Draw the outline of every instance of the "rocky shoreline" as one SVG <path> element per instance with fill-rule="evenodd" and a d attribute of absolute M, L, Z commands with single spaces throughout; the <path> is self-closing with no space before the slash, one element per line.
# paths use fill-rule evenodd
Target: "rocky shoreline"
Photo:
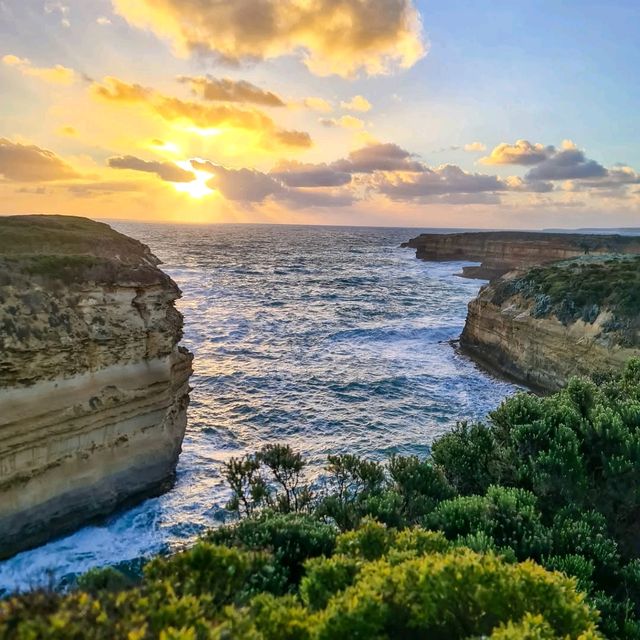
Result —
<path fill-rule="evenodd" d="M 635 315 L 620 317 L 620 311 L 612 300 L 623 288 L 628 299 L 640 299 L 640 280 L 634 280 L 634 273 L 640 274 L 640 258 L 632 258 L 640 253 L 640 237 L 608 235 L 510 232 L 485 232 L 450 234 L 423 234 L 403 245 L 415 249 L 417 258 L 436 261 L 466 260 L 481 262 L 480 267 L 466 267 L 461 276 L 491 280 L 469 304 L 465 326 L 459 341 L 460 350 L 490 372 L 544 393 L 560 389 L 572 375 L 589 375 L 620 371 L 631 357 L 640 356 L 640 319 Z M 579 292 L 587 275 L 593 290 Z M 625 259 L 626 272 L 618 274 L 620 261 Z"/>
<path fill-rule="evenodd" d="M 0 327 L 0 557 L 7 557 L 69 531 L 122 505 L 161 493 L 171 486 L 185 431 L 192 355 L 180 345 L 183 319 L 173 303 L 181 294 L 175 283 L 157 267 L 159 262 L 146 246 L 95 221 L 67 216 L 15 216 L 0 219 Z"/>

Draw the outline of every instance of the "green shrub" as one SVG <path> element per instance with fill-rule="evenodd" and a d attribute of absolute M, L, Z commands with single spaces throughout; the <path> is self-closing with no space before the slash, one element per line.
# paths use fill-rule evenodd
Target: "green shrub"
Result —
<path fill-rule="evenodd" d="M 401 499 L 400 507 L 404 523 L 416 523 L 424 516 L 432 511 L 438 503 L 454 496 L 455 491 L 441 468 L 437 466 L 430 460 L 421 460 L 415 456 L 406 457 L 394 456 L 389 461 L 389 472 L 393 491 L 399 495 Z"/>
<path fill-rule="evenodd" d="M 542 524 L 540 512 L 536 509 L 536 499 L 534 495 L 524 490 L 493 486 L 488 489 L 486 496 L 465 496 L 442 502 L 426 519 L 426 523 L 429 528 L 442 530 L 447 537 L 452 540 L 472 534 L 483 534 L 493 541 L 498 548 L 505 547 L 511 548 L 518 559 L 537 558 L 550 550 L 551 542 L 549 529 Z"/>
<path fill-rule="evenodd" d="M 308 559 L 323 555 L 331 555 L 334 549 L 337 532 L 334 527 L 304 514 L 280 514 L 266 513 L 256 518 L 242 520 L 234 525 L 214 530 L 207 534 L 207 539 L 212 542 L 254 551 L 266 550 L 276 559 L 273 567 L 274 575 L 274 585 L 278 578 L 282 589 L 286 590 L 289 586 L 298 584 L 302 575 L 304 562 Z"/>
<path fill-rule="evenodd" d="M 343 532 L 357 526 L 362 518 L 372 513 L 383 502 L 383 496 L 386 486 L 386 478 L 384 466 L 376 462 L 366 460 L 350 454 L 330 455 L 328 459 L 325 495 L 320 501 L 316 509 L 317 514 L 334 522 Z"/>
<path fill-rule="evenodd" d="M 123 573 L 112 567 L 92 569 L 78 578 L 77 585 L 78 589 L 94 595 L 104 591 L 113 592 L 122 591 L 135 585 L 135 581 Z"/>
<path fill-rule="evenodd" d="M 448 481 L 460 494 L 481 494 L 500 476 L 499 461 L 496 455 L 496 449 L 493 434 L 483 425 L 478 424 L 470 425 L 464 422 L 458 424 L 452 431 L 434 442 L 432 446 L 432 460 L 443 470 Z"/>

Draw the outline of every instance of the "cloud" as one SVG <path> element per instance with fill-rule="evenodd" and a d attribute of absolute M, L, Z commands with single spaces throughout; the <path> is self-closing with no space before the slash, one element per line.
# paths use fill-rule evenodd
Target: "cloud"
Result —
<path fill-rule="evenodd" d="M 481 152 L 486 150 L 486 145 L 480 142 L 476 141 L 471 143 L 465 144 L 463 148 L 465 152 Z"/>
<path fill-rule="evenodd" d="M 5 180 L 10 180 L 18 182 L 40 182 L 62 180 L 80 177 L 76 171 L 54 153 L 34 145 L 25 145 L 13 142 L 5 138 L 0 138 L 0 175 Z"/>
<path fill-rule="evenodd" d="M 372 109 L 371 103 L 365 98 L 361 95 L 356 95 L 347 102 L 341 102 L 340 104 L 341 108 L 353 111 L 366 112 Z"/>
<path fill-rule="evenodd" d="M 347 129 L 360 129 L 364 128 L 364 122 L 360 119 L 350 115 L 344 115 L 339 118 L 323 118 L 318 121 L 325 127 L 330 128 L 335 127 L 339 127 Z"/>
<path fill-rule="evenodd" d="M 36 195 L 50 195 L 53 191 L 46 187 L 23 187 L 15 190 L 16 193 Z"/>
<path fill-rule="evenodd" d="M 324 206 L 347 206 L 353 202 L 353 195 L 348 193 L 289 187 L 277 174 L 266 174 L 257 170 L 248 168 L 232 169 L 203 160 L 191 160 L 194 169 L 211 173 L 212 177 L 207 184 L 210 188 L 218 190 L 225 199 L 246 204 L 260 204 L 269 199 L 300 208 Z"/>
<path fill-rule="evenodd" d="M 17 68 L 24 76 L 34 77 L 47 82 L 54 84 L 70 85 L 76 80 L 76 75 L 73 69 L 60 65 L 56 65 L 52 67 L 34 67 L 29 59 L 21 58 L 11 54 L 2 57 L 3 64 Z"/>
<path fill-rule="evenodd" d="M 319 164 L 302 163 L 295 161 L 281 161 L 271 170 L 270 175 L 282 182 L 289 187 L 337 187 L 346 185 L 350 183 L 352 179 L 352 174 L 335 170 L 325 163 Z"/>
<path fill-rule="evenodd" d="M 508 186 L 496 176 L 476 173 L 467 173 L 457 166 L 453 165 L 444 165 L 434 169 L 425 167 L 421 173 L 410 175 L 396 175 L 386 176 L 378 183 L 378 190 L 394 200 L 422 200 L 429 197 L 456 194 L 475 194 L 487 192 L 498 192 L 508 190 Z"/>
<path fill-rule="evenodd" d="M 310 189 L 289 189 L 280 195 L 280 200 L 295 208 L 324 207 L 343 207 L 352 205 L 355 200 L 353 194 L 349 192 L 329 192 Z"/>
<path fill-rule="evenodd" d="M 180 76 L 179 81 L 190 84 L 194 92 L 206 100 L 260 104 L 264 106 L 279 107 L 285 106 L 285 102 L 273 92 L 266 91 L 247 81 L 237 81 L 227 78 L 218 79 L 211 76 L 201 77 Z"/>
<path fill-rule="evenodd" d="M 277 180 L 257 170 L 244 168 L 238 169 L 229 169 L 221 165 L 217 165 L 208 161 L 191 161 L 194 169 L 211 172 L 212 177 L 208 184 L 212 189 L 216 189 L 228 200 L 247 202 L 262 202 L 268 197 L 284 191 L 285 187 Z"/>
<path fill-rule="evenodd" d="M 249 130 L 261 134 L 261 143 L 264 148 L 283 147 L 291 147 L 308 148 L 313 144 L 307 132 L 283 130 L 279 128 L 271 118 L 259 110 L 239 107 L 227 104 L 215 105 L 183 100 L 162 94 L 150 88 L 135 84 L 130 84 L 113 77 L 106 77 L 102 84 L 96 82 L 92 86 L 92 92 L 99 98 L 113 103 L 142 105 L 166 121 L 174 123 L 184 123 L 199 129 L 232 128 Z"/>
<path fill-rule="evenodd" d="M 290 54 L 299 56 L 312 72 L 322 76 L 333 74 L 349 77 L 363 71 L 370 75 L 387 73 L 398 67 L 408 68 L 425 54 L 425 45 L 422 38 L 420 17 L 411 0 L 315 0 L 311 2 L 298 0 L 236 0 L 229 2 L 196 0 L 112 0 L 117 12 L 133 25 L 153 30 L 156 34 L 171 39 L 179 54 L 210 53 L 227 62 L 237 62 L 243 59 L 261 59 Z"/>
<path fill-rule="evenodd" d="M 612 197 L 618 197 L 622 195 L 626 195 L 627 187 L 633 185 L 640 184 L 640 173 L 636 172 L 633 168 L 622 164 L 618 164 L 611 168 L 607 169 L 606 174 L 592 178 L 572 179 L 568 179 L 563 185 L 564 191 L 582 191 L 592 189 L 607 190 Z"/>
<path fill-rule="evenodd" d="M 59 17 L 61 26 L 68 28 L 70 24 L 69 18 L 70 10 L 69 6 L 66 5 L 61 2 L 54 0 L 47 0 L 44 5 L 44 10 L 46 14 L 57 14 Z"/>
<path fill-rule="evenodd" d="M 484 164 L 495 165 L 511 164 L 527 166 L 537 164 L 547 159 L 555 153 L 555 147 L 551 146 L 544 146 L 541 144 L 532 144 L 526 140 L 517 140 L 515 144 L 503 143 L 495 147 L 489 155 L 480 159 L 480 162 Z"/>
<path fill-rule="evenodd" d="M 519 192 L 542 193 L 547 193 L 554 190 L 554 186 L 551 182 L 539 181 L 528 181 L 518 176 L 509 176 L 504 181 L 510 191 Z"/>
<path fill-rule="evenodd" d="M 414 159 L 414 155 L 393 143 L 371 144 L 351 152 L 347 158 L 336 161 L 331 166 L 335 169 L 349 173 L 372 173 L 376 171 L 394 171 L 421 172 L 425 170 L 425 166 L 420 162 Z"/>
<path fill-rule="evenodd" d="M 89 197 L 94 195 L 109 194 L 127 192 L 139 192 L 143 187 L 137 182 L 100 181 L 100 182 L 79 183 L 66 186 L 68 192 L 79 197 Z"/>
<path fill-rule="evenodd" d="M 108 166 L 115 169 L 125 169 L 142 172 L 153 173 L 163 180 L 170 182 L 192 182 L 195 178 L 195 174 L 182 168 L 171 162 L 147 161 L 141 159 L 134 156 L 127 155 L 109 158 L 107 161 Z"/>
<path fill-rule="evenodd" d="M 574 147 L 564 149 L 552 154 L 527 172 L 525 179 L 530 181 L 537 180 L 564 180 L 605 177 L 608 173 L 607 169 L 594 160 L 587 159 L 582 151 Z"/>
<path fill-rule="evenodd" d="M 303 100 L 303 105 L 308 108 L 316 111 L 325 112 L 329 112 L 333 111 L 333 105 L 328 101 L 323 98 L 317 97 L 308 97 Z"/>
<path fill-rule="evenodd" d="M 96 20 L 96 24 L 103 26 L 108 26 L 112 24 L 111 19 L 105 16 L 99 16 Z"/>
<path fill-rule="evenodd" d="M 294 130 L 278 130 L 273 133 L 273 137 L 283 146 L 294 147 L 307 148 L 312 146 L 312 142 L 308 133 Z"/>
<path fill-rule="evenodd" d="M 572 191 L 585 190 L 591 188 L 623 192 L 628 184 L 634 184 L 640 177 L 630 166 L 618 165 L 608 169 L 595 160 L 587 158 L 584 152 L 571 140 L 565 138 L 558 149 L 552 145 L 532 144 L 525 140 L 519 140 L 513 145 L 504 143 L 494 148 L 489 156 L 481 159 L 484 164 L 514 164 L 531 166 L 523 178 L 509 178 L 513 190 L 520 191 L 547 192 L 553 190 L 553 182 L 564 180 L 563 191 Z"/>

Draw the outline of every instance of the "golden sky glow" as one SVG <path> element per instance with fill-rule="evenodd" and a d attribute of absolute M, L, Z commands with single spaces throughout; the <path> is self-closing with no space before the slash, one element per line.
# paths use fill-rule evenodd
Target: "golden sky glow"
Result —
<path fill-rule="evenodd" d="M 618 140 L 608 146 L 604 124 L 576 99 L 588 123 L 579 127 L 575 117 L 562 117 L 559 104 L 535 100 L 521 107 L 523 88 L 512 74 L 502 79 L 503 59 L 489 50 L 473 50 L 473 39 L 463 34 L 458 13 L 414 0 L 236 0 L 229 2 L 162 0 L 71 0 L 56 2 L 0 0 L 0 77 L 4 93 L 0 108 L 0 213 L 55 212 L 99 217 L 202 222 L 240 221 L 461 227 L 640 226 L 640 176 L 634 166 L 638 145 Z M 527 73 L 532 95 L 544 93 L 545 70 L 534 67 Z M 485 103 L 474 85 L 476 78 L 495 85 Z M 464 72 L 472 60 L 491 73 Z M 478 20 L 469 15 L 469 29 Z"/>

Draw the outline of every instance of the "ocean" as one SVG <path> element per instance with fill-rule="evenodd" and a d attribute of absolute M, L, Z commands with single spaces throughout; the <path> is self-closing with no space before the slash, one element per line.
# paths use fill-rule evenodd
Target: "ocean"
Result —
<path fill-rule="evenodd" d="M 286 443 L 306 455 L 312 474 L 320 475 L 328 453 L 349 452 L 381 461 L 393 453 L 427 456 L 431 442 L 461 420 L 481 419 L 516 388 L 481 371 L 450 344 L 463 329 L 467 305 L 483 282 L 457 277 L 464 263 L 433 263 L 416 260 L 413 251 L 399 245 L 425 229 L 260 225 L 169 225 L 115 222 L 111 226 L 148 244 L 184 293 L 178 305 L 185 318 L 184 343 L 195 355 L 189 421 L 174 488 L 164 495 L 115 514 L 105 520 L 0 563 L 0 594 L 42 585 L 61 587 L 72 583 L 75 576 L 93 567 L 131 562 L 187 545 L 206 529 L 229 520 L 224 505 L 229 495 L 219 471 L 223 462 L 269 443 Z"/>

